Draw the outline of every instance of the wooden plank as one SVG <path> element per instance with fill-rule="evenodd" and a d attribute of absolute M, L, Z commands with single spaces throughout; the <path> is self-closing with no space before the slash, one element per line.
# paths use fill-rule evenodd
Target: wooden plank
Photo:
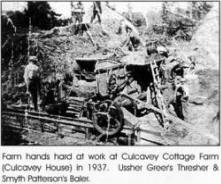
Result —
<path fill-rule="evenodd" d="M 54 115 L 43 112 L 28 111 L 28 114 L 38 116 L 47 117 L 59 119 L 71 120 L 71 121 L 76 119 L 73 118 L 64 116 Z M 25 113 L 25 109 L 20 109 L 17 107 L 15 108 L 8 108 L 5 110 L 6 112 Z"/>
<path fill-rule="evenodd" d="M 94 128 L 91 121 L 86 118 L 80 118 L 74 121 L 72 120 L 74 119 L 69 120 L 65 120 L 60 118 L 61 119 L 56 119 L 49 117 L 42 117 L 38 116 L 28 115 L 27 118 L 37 119 L 38 120 L 42 121 L 47 121 L 51 123 L 55 123 L 54 122 L 62 124 L 69 126 L 81 127 L 92 128 L 92 129 Z M 25 118 L 25 114 L 21 113 L 9 112 L 4 112 L 6 111 L 2 112 L 2 115 L 5 115 L 15 117 L 21 117 Z M 123 133 L 125 131 L 129 132 L 134 133 L 133 127 L 129 125 L 124 125 L 123 129 Z M 46 124 L 45 122 L 43 123 Z M 21 126 L 20 124 L 19 126 Z"/>
<path fill-rule="evenodd" d="M 105 73 L 109 71 L 109 70 L 113 70 L 120 69 L 125 67 L 125 64 L 121 64 L 123 63 L 119 64 L 115 64 L 112 66 L 107 67 L 98 69 L 95 70 L 96 74 L 103 73 Z"/>
<path fill-rule="evenodd" d="M 90 120 L 84 119 L 85 120 L 79 119 L 72 119 L 71 121 L 69 120 L 62 119 L 58 119 L 46 117 L 37 116 L 28 114 L 29 115 L 25 116 L 25 114 L 21 113 L 2 112 L 2 114 L 12 116 L 16 116 L 25 117 L 32 119 L 34 119 L 46 121 L 54 123 L 58 123 L 66 125 L 75 126 L 84 127 L 93 128 L 92 122 Z"/>

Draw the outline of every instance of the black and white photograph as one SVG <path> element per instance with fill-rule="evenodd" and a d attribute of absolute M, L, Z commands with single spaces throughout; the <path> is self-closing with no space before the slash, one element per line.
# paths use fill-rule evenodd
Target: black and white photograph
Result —
<path fill-rule="evenodd" d="M 220 71 L 219 67 L 220 31 L 220 2 L 202 1 L 142 1 L 138 2 L 84 1 L 2 1 L 1 6 L 1 146 L 7 146 L 142 146 L 220 146 Z"/>

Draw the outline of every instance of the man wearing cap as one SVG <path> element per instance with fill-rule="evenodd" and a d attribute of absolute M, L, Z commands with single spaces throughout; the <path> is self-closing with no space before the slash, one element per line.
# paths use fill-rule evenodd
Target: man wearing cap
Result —
<path fill-rule="evenodd" d="M 24 80 L 26 84 L 27 89 L 27 93 L 31 95 L 32 100 L 34 107 L 34 108 L 37 112 L 38 108 L 38 96 L 40 96 L 40 75 L 39 68 L 36 64 L 37 60 L 37 57 L 35 56 L 30 56 L 29 60 L 29 64 L 25 67 L 24 78 Z"/>

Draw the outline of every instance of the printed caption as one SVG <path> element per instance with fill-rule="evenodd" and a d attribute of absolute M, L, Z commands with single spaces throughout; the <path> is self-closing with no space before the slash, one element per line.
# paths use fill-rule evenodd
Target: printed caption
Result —
<path fill-rule="evenodd" d="M 120 174 L 137 173 L 142 172 L 143 174 L 153 172 L 158 173 L 175 172 L 198 172 L 202 173 L 219 171 L 220 167 L 220 155 L 215 153 L 211 154 L 201 152 L 197 153 L 189 153 L 163 152 L 159 154 L 147 153 L 139 153 L 120 152 L 122 153 L 115 152 L 106 154 L 104 153 L 95 153 L 91 154 L 81 153 L 76 154 L 71 152 L 66 154 L 49 153 L 37 154 L 32 154 L 28 153 L 20 154 L 3 152 L 1 155 L 1 183 L 84 183 L 91 182 L 97 175 L 95 174 L 100 174 L 104 175 L 113 172 Z"/>

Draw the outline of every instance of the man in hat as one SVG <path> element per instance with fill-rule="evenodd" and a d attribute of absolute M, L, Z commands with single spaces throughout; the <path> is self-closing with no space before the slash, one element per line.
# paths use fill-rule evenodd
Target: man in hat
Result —
<path fill-rule="evenodd" d="M 189 95 L 189 91 L 186 85 L 185 84 L 186 80 L 183 78 L 177 78 L 177 80 L 175 86 L 176 87 L 175 89 L 174 96 L 169 101 L 168 106 L 169 108 L 171 104 L 172 105 L 177 116 L 178 117 L 183 120 L 188 120 L 188 105 Z"/>
<path fill-rule="evenodd" d="M 36 64 L 37 60 L 37 57 L 35 56 L 30 56 L 29 60 L 29 64 L 25 67 L 24 78 L 24 80 L 26 84 L 27 93 L 31 96 L 34 107 L 34 108 L 37 112 L 38 108 L 38 98 L 40 95 L 40 75 L 39 68 Z"/>
<path fill-rule="evenodd" d="M 173 79 L 177 76 L 179 76 L 183 78 L 184 76 L 185 69 L 189 68 L 189 67 L 185 65 L 184 61 L 180 60 L 182 59 L 176 59 L 180 62 L 172 68 L 170 74 L 171 78 Z"/>

